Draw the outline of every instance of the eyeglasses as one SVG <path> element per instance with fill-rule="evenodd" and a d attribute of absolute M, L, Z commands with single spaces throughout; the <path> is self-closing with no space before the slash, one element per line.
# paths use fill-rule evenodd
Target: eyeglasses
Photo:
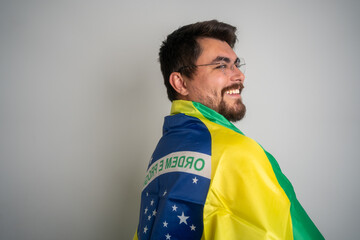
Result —
<path fill-rule="evenodd" d="M 211 63 L 207 64 L 194 65 L 184 66 L 180 68 L 179 69 L 177 72 L 181 72 L 183 69 L 188 68 L 194 67 L 209 66 L 216 66 L 215 69 L 223 70 L 221 71 L 226 75 L 230 75 L 233 71 L 234 73 L 235 68 L 239 69 L 245 75 L 246 65 L 244 58 L 237 58 L 234 63 L 230 63 L 230 60 L 227 58 L 223 58 L 221 59 L 220 59 L 216 62 Z"/>

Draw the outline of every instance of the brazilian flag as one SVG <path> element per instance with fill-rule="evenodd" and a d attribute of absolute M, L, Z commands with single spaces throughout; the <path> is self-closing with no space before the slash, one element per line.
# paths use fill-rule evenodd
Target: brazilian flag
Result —
<path fill-rule="evenodd" d="M 178 100 L 173 102 L 170 116 L 165 117 L 163 134 L 150 160 L 145 177 L 141 198 L 139 224 L 134 239 L 164 239 L 168 240 L 181 239 L 235 239 L 258 240 L 268 239 L 275 240 L 325 239 L 299 203 L 291 184 L 282 172 L 274 157 L 253 140 L 245 135 L 223 116 L 201 104 L 196 102 Z"/>

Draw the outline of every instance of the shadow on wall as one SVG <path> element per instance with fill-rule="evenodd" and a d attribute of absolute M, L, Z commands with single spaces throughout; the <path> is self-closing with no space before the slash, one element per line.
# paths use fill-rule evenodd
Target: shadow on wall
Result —
<path fill-rule="evenodd" d="M 104 204 L 105 210 L 102 212 L 105 213 L 103 224 L 102 239 L 132 239 L 136 229 L 139 215 L 140 197 L 141 188 L 145 170 L 150 156 L 146 149 L 146 144 L 148 141 L 146 134 L 148 126 L 147 121 L 144 117 L 151 115 L 150 110 L 149 103 L 145 100 L 148 90 L 141 81 L 146 78 L 142 74 L 134 75 L 130 81 L 122 82 L 122 76 L 118 76 L 110 82 L 115 83 L 115 86 L 108 85 L 105 96 L 108 102 L 108 112 L 113 120 L 112 123 L 112 129 L 109 131 L 112 141 L 109 158 L 113 163 L 113 167 L 108 171 L 112 173 L 108 178 L 109 184 L 106 198 Z M 126 72 L 136 73 L 136 69 L 131 69 Z"/>

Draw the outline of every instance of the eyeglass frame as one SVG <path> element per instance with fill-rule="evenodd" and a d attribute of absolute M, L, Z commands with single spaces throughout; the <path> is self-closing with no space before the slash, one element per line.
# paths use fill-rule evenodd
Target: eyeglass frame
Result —
<path fill-rule="evenodd" d="M 181 73 L 181 71 L 185 68 L 189 68 L 194 67 L 205 66 L 222 65 L 226 65 L 228 68 L 228 66 L 230 63 L 230 59 L 226 57 L 217 57 L 212 63 L 206 64 L 193 65 L 183 66 L 176 71 Z M 246 64 L 244 58 L 237 58 L 234 63 L 233 62 L 229 68 L 232 72 L 234 70 L 234 66 L 239 69 L 244 75 L 245 72 L 245 68 L 243 72 L 240 68 L 246 66 Z M 224 75 L 225 73 L 225 69 L 223 68 L 220 69 L 223 71 Z M 239 64 L 239 66 L 236 66 L 236 64 Z"/>

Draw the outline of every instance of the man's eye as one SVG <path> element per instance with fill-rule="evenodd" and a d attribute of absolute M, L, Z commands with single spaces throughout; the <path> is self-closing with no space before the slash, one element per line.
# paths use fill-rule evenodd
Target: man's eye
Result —
<path fill-rule="evenodd" d="M 215 68 L 218 69 L 226 69 L 227 67 L 227 65 L 225 64 L 220 64 Z"/>

